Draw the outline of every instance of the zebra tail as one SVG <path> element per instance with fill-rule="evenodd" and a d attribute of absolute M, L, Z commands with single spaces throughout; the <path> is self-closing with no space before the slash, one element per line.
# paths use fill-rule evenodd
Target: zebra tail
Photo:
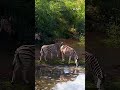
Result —
<path fill-rule="evenodd" d="M 12 63 L 12 69 L 13 71 L 16 63 L 16 61 L 17 53 L 15 53 L 13 62 Z"/>
<path fill-rule="evenodd" d="M 20 53 L 16 53 L 14 56 L 14 59 L 12 65 L 12 69 L 13 71 L 15 66 L 17 63 L 17 65 L 21 63 L 20 61 L 19 54 Z"/>

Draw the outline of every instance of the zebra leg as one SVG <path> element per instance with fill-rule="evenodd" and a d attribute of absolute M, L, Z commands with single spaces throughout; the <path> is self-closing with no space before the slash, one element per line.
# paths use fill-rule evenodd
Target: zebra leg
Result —
<path fill-rule="evenodd" d="M 53 54 L 51 52 L 51 59 L 53 59 Z"/>
<path fill-rule="evenodd" d="M 59 56 L 59 52 L 57 50 L 57 59 Z"/>
<path fill-rule="evenodd" d="M 70 64 L 71 58 L 71 56 L 69 56 L 69 60 L 68 64 Z"/>
<path fill-rule="evenodd" d="M 47 61 L 46 57 L 47 57 L 46 53 L 44 56 L 45 61 Z"/>
<path fill-rule="evenodd" d="M 12 79 L 11 83 L 13 84 L 15 80 L 16 75 L 16 71 L 20 68 L 19 67 L 18 65 L 15 65 L 13 71 Z"/>
<path fill-rule="evenodd" d="M 44 53 L 40 52 L 40 62 L 42 60 L 43 54 Z"/>
<path fill-rule="evenodd" d="M 75 61 L 76 67 L 78 67 L 78 63 L 76 58 Z"/>
<path fill-rule="evenodd" d="M 97 86 L 98 90 L 101 90 L 101 81 L 98 77 L 97 82 Z"/>
<path fill-rule="evenodd" d="M 57 59 L 59 57 L 58 53 L 57 55 Z"/>
<path fill-rule="evenodd" d="M 40 62 L 42 58 L 42 55 L 40 55 Z"/>
<path fill-rule="evenodd" d="M 64 58 L 64 54 L 62 52 L 62 61 L 66 60 Z"/>
<path fill-rule="evenodd" d="M 26 84 L 29 84 L 29 82 L 26 77 L 27 77 L 27 70 L 23 70 L 22 72 L 23 76 L 23 79 Z"/>

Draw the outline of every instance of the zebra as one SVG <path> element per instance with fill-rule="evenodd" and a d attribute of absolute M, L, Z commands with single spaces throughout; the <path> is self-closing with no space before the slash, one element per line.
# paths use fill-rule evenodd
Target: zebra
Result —
<path fill-rule="evenodd" d="M 67 45 L 62 45 L 60 48 L 61 53 L 62 57 L 62 61 L 64 61 L 64 57 L 66 56 L 69 57 L 69 63 L 68 61 L 69 65 L 72 58 L 75 60 L 76 68 L 78 65 L 78 59 L 79 59 L 77 54 L 75 50 L 71 47 Z"/>
<path fill-rule="evenodd" d="M 3 17 L 2 17 L 0 21 L 0 27 L 1 25 L 0 32 L 3 30 L 9 34 L 10 35 L 14 34 L 14 30 L 12 28 L 12 24 L 11 23 L 12 19 L 11 21 L 12 17 L 7 18 Z"/>
<path fill-rule="evenodd" d="M 96 57 L 92 54 L 86 51 L 85 52 L 84 56 L 85 54 L 85 61 L 86 69 L 88 69 L 91 73 L 92 71 L 93 76 L 95 80 L 96 85 L 98 89 L 99 90 L 104 90 L 104 84 L 103 86 L 104 82 L 104 76 L 103 71 Z M 86 72 L 86 74 L 87 74 L 87 73 Z"/>
<path fill-rule="evenodd" d="M 44 45 L 41 47 L 40 54 L 40 60 L 41 62 L 43 55 L 46 62 L 48 60 L 46 59 L 49 54 L 50 54 L 52 60 L 53 56 L 55 56 L 59 57 L 60 53 L 60 47 L 62 46 L 63 42 L 56 42 L 58 43 L 48 45 Z"/>
<path fill-rule="evenodd" d="M 35 33 L 35 40 L 41 40 L 41 33 Z"/>
<path fill-rule="evenodd" d="M 35 45 L 24 45 L 20 46 L 20 47 L 16 49 L 14 56 L 13 65 L 13 70 L 12 79 L 11 83 L 13 84 L 15 80 L 16 76 L 16 70 L 17 72 L 20 67 L 22 70 L 22 75 L 24 76 L 22 76 L 25 83 L 28 84 L 29 82 L 27 79 L 27 73 L 29 70 L 29 69 L 33 63 L 35 58 Z"/>

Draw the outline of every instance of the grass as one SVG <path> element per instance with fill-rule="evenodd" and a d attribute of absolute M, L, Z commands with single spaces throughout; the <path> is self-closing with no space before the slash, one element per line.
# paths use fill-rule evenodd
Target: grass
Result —
<path fill-rule="evenodd" d="M 13 85 L 9 82 L 11 81 L 4 81 L 2 82 L 1 82 L 0 86 L 0 90 L 34 90 L 34 85 L 32 88 L 32 85 L 26 85 L 22 83 L 20 84 L 15 84 Z"/>
<path fill-rule="evenodd" d="M 35 60 L 36 65 L 41 64 L 45 64 L 54 65 L 75 65 L 75 63 L 73 59 L 72 61 L 71 59 L 70 64 L 68 64 L 68 60 L 67 59 L 64 61 L 63 61 L 60 59 L 53 59 L 55 60 L 50 61 L 52 60 L 46 60 L 48 61 L 43 60 L 39 61 L 40 60 Z M 85 64 L 85 60 L 84 59 L 80 59 L 82 60 L 78 61 L 79 65 L 84 65 Z"/>

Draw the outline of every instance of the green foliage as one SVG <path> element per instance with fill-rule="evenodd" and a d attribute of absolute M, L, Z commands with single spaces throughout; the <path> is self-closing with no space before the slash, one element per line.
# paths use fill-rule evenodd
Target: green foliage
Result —
<path fill-rule="evenodd" d="M 107 46 L 117 48 L 115 47 L 120 47 L 120 30 L 119 32 L 120 28 L 120 25 L 116 25 L 114 22 L 112 25 L 110 23 L 110 27 L 109 25 L 106 31 L 107 31 L 108 38 L 104 40 L 104 41 Z"/>
<path fill-rule="evenodd" d="M 37 32 L 41 32 L 42 34 L 43 39 L 41 39 L 45 42 L 48 42 L 57 38 L 69 38 L 73 37 L 77 35 L 79 37 L 80 34 L 83 33 L 84 33 L 85 19 L 85 1 L 83 0 L 57 0 L 59 1 L 53 0 L 35 0 L 35 14 L 36 26 Z M 74 29 L 74 31 L 71 30 Z"/>
<path fill-rule="evenodd" d="M 116 39 L 120 38 L 120 30 L 119 32 L 120 28 L 120 25 L 117 25 L 114 23 L 108 27 L 107 32 L 108 36 L 111 38 Z"/>
<path fill-rule="evenodd" d="M 119 10 L 120 8 L 117 6 L 120 4 L 119 0 L 107 0 L 103 2 L 104 1 L 98 0 L 87 0 L 86 3 L 86 23 L 87 21 L 86 30 L 88 31 L 99 32 L 105 34 L 103 38 L 104 38 L 104 40 L 100 40 L 108 47 L 114 47 L 112 48 L 120 47 L 120 30 L 119 32 L 120 26 L 120 10 Z"/>
<path fill-rule="evenodd" d="M 85 46 L 85 36 L 80 36 L 79 41 L 81 42 L 77 43 L 81 46 Z"/>

